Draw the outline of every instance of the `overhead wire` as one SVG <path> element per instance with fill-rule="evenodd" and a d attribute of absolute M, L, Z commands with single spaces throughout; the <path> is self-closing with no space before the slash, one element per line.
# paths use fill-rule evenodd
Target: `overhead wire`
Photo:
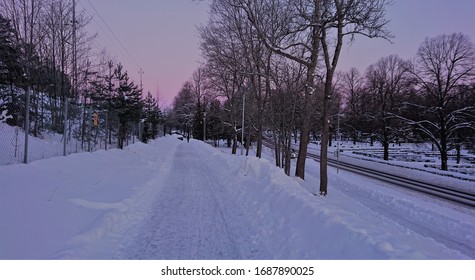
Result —
<path fill-rule="evenodd" d="M 127 54 L 120 48 L 114 40 L 112 40 L 108 33 L 104 28 L 96 19 L 96 17 L 94 17 L 92 13 L 90 13 L 86 7 L 80 3 L 81 6 L 85 12 L 87 12 L 91 19 L 95 22 L 97 26 L 97 27 L 103 32 L 97 35 L 100 35 L 98 36 L 105 35 L 106 39 L 112 43 L 112 45 L 121 52 L 121 54 L 125 55 Z M 107 49 L 97 38 L 93 38 L 93 42 L 99 50 L 105 50 Z M 90 35 L 92 35 L 86 30 L 83 31 Z"/>
<path fill-rule="evenodd" d="M 107 28 L 108 32 L 105 32 L 106 35 L 113 44 L 131 60 L 134 64 L 138 66 L 138 69 L 142 69 L 142 68 L 135 58 L 134 58 L 122 42 L 111 28 L 104 19 L 100 13 L 96 8 L 93 3 L 89 0 L 86 0 L 94 11 L 94 13 L 98 16 L 105 27 Z M 110 33 L 119 45 L 116 44 L 106 33 Z M 103 29 L 104 30 L 100 24 L 98 24 L 99 28 Z M 94 18 L 93 16 L 93 20 L 97 23 L 98 23 Z M 84 6 L 83 7 L 87 10 Z"/>

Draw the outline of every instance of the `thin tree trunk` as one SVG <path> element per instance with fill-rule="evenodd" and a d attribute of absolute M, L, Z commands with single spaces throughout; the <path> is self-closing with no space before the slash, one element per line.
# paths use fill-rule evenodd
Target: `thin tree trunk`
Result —
<path fill-rule="evenodd" d="M 389 159 L 389 142 L 386 138 L 383 142 L 383 146 L 384 152 L 383 159 L 386 161 L 390 160 Z"/>
<path fill-rule="evenodd" d="M 295 175 L 301 179 L 305 179 L 305 165 L 307 153 L 307 149 L 309 141 L 309 137 L 311 121 L 311 95 L 314 90 L 313 87 L 313 74 L 315 71 L 316 66 L 311 66 L 308 70 L 306 81 L 307 81 L 307 85 L 305 94 L 304 105 L 304 109 L 303 114 L 304 114 L 301 132 L 300 137 L 299 151 L 296 166 L 296 170 Z"/>
<path fill-rule="evenodd" d="M 280 167 L 280 151 L 279 146 L 280 141 L 278 141 L 276 133 L 276 129 L 274 127 L 273 132 L 274 150 L 275 154 L 275 158 L 276 166 Z"/>

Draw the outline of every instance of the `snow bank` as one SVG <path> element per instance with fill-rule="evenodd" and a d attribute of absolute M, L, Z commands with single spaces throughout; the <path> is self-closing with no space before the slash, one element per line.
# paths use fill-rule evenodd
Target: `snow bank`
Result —
<path fill-rule="evenodd" d="M 309 192 L 310 184 L 316 184 L 315 179 L 306 181 L 286 176 L 283 171 L 266 160 L 250 157 L 246 158 L 224 155 L 215 162 L 227 162 L 228 178 L 233 178 L 228 189 L 237 200 L 253 225 L 257 234 L 266 242 L 267 250 L 277 259 L 442 259 L 449 258 L 464 259 L 469 257 L 457 251 L 452 250 L 404 227 L 384 218 L 369 216 L 378 214 L 373 211 L 367 211 L 366 207 L 356 204 L 337 190 L 327 197 L 314 196 Z M 473 246 L 475 242 L 475 235 L 469 232 L 475 229 L 475 219 L 467 214 L 462 221 L 444 224 L 441 226 L 451 226 L 455 235 L 466 232 L 467 241 Z M 424 212 L 415 204 L 407 208 L 401 207 L 395 210 L 411 209 L 421 222 L 430 227 L 430 223 L 437 224 L 447 221 L 446 217 Z M 395 196 L 391 198 L 396 201 L 390 207 L 400 203 Z M 436 218 L 445 218 L 435 223 Z M 408 213 L 400 212 L 403 216 Z M 208 148 L 211 154 L 212 149 Z"/>
<path fill-rule="evenodd" d="M 0 165 L 14 164 L 23 162 L 25 134 L 22 128 L 10 126 L 4 123 L 0 122 Z M 62 136 L 58 134 L 49 134 L 45 133 L 41 138 L 30 136 L 28 141 L 29 145 L 28 160 L 30 162 L 36 160 L 44 159 L 49 157 L 62 155 L 63 151 L 63 144 L 61 138 Z M 72 147 L 68 147 L 68 151 L 74 149 Z M 69 143 L 73 145 L 75 143 Z"/>
<path fill-rule="evenodd" d="M 253 240 L 264 246 L 263 254 L 270 259 L 464 259 L 473 257 L 475 245 L 475 220 L 472 212 L 465 213 L 414 197 L 393 189 L 378 188 L 351 175 L 340 177 L 331 174 L 332 191 L 328 197 L 313 196 L 309 190 L 316 179 L 310 176 L 304 181 L 286 175 L 267 160 L 226 154 L 199 141 L 183 142 L 170 135 L 149 144 L 136 143 L 121 150 L 98 151 L 36 161 L 26 165 L 0 166 L 0 259 L 108 259 L 123 256 L 124 248 L 132 240 L 143 238 L 139 230 L 149 216 L 166 182 L 174 182 L 176 176 L 186 176 L 175 162 L 174 157 L 198 157 L 215 171 L 200 176 L 214 178 L 213 182 L 223 182 L 221 196 L 226 197 L 224 204 L 241 217 L 238 223 L 246 223 Z M 453 234 L 434 236 L 432 228 L 442 229 L 446 232 L 454 230 Z M 409 222 L 422 227 L 418 232 L 413 231 Z M 384 202 L 394 211 L 387 213 L 383 209 Z M 309 174 L 314 173 L 315 166 L 309 163 Z M 467 250 L 454 250 L 461 245 Z M 443 244 L 453 244 L 453 249 Z"/>
<path fill-rule="evenodd" d="M 111 258 L 113 251 L 122 238 L 128 238 L 127 232 L 137 224 L 148 209 L 148 205 L 154 198 L 157 188 L 155 172 L 167 167 L 161 166 L 158 157 L 165 157 L 172 154 L 178 140 L 168 137 L 161 140 L 160 145 L 147 145 L 138 143 L 121 150 L 116 149 L 91 153 L 72 154 L 66 157 L 57 157 L 33 162 L 27 165 L 0 166 L 0 259 L 18 259 Z"/>

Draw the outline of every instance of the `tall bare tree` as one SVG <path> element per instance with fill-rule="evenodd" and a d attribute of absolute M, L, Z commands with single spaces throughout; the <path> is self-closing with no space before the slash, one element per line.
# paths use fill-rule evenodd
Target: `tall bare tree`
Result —
<path fill-rule="evenodd" d="M 320 194 L 327 195 L 327 145 L 329 138 L 330 116 L 333 81 L 344 38 L 349 36 L 353 39 L 355 35 L 363 35 L 371 38 L 378 37 L 390 38 L 390 34 L 386 29 L 385 8 L 391 2 L 387 0 L 353 0 L 349 1 L 337 0 L 318 0 L 280 1 L 266 0 L 262 1 L 248 0 L 233 1 L 235 5 L 245 10 L 250 21 L 256 29 L 260 39 L 272 52 L 298 62 L 306 67 L 306 85 L 300 141 L 296 170 L 296 175 L 304 179 L 305 173 L 305 164 L 311 121 L 310 97 L 315 90 L 315 79 L 319 56 L 323 55 L 325 66 L 325 82 L 323 108 L 323 124 L 320 177 Z"/>
<path fill-rule="evenodd" d="M 409 91 L 405 90 L 411 86 L 411 79 L 407 62 L 395 55 L 391 55 L 380 59 L 376 64 L 369 66 L 366 73 L 367 83 L 366 89 L 368 94 L 372 95 L 372 112 L 370 115 L 374 129 L 373 136 L 383 144 L 383 160 L 389 160 L 389 144 L 397 139 L 401 133 L 401 129 L 400 119 L 396 117 L 401 114 L 402 105 L 405 100 L 404 94 Z"/>
<path fill-rule="evenodd" d="M 475 76 L 475 46 L 466 35 L 460 33 L 448 34 L 425 39 L 419 48 L 413 73 L 419 83 L 420 91 L 425 98 L 424 104 L 413 104 L 421 114 L 418 119 L 409 120 L 409 123 L 431 140 L 437 147 L 441 155 L 441 170 L 448 170 L 448 144 L 455 137 L 457 132 L 463 129 L 475 130 L 475 124 L 473 120 L 475 115 L 475 104 L 461 104 L 456 102 L 460 93 L 459 86 L 472 84 Z"/>
<path fill-rule="evenodd" d="M 327 172 L 327 158 L 331 111 L 333 87 L 333 80 L 344 41 L 344 38 L 349 37 L 351 41 L 357 35 L 362 35 L 371 38 L 384 38 L 388 39 L 392 36 L 386 28 L 388 21 L 385 14 L 386 8 L 391 2 L 391 0 L 322 0 L 322 9 L 320 22 L 321 26 L 321 41 L 326 71 L 325 72 L 325 81 L 323 111 L 323 124 L 320 169 L 320 195 L 326 195 L 328 183 Z"/>
<path fill-rule="evenodd" d="M 353 67 L 347 72 L 343 74 L 340 91 L 341 89 L 345 106 L 341 109 L 344 116 L 345 127 L 352 139 L 354 144 L 358 141 L 364 127 L 363 119 L 365 114 L 364 108 L 363 95 L 365 82 L 364 77 L 360 74 L 359 70 Z"/>
<path fill-rule="evenodd" d="M 320 51 L 321 25 L 321 5 L 323 0 L 279 1 L 266 0 L 262 1 L 246 0 L 239 1 L 234 1 L 236 5 L 245 11 L 249 20 L 257 30 L 260 39 L 265 45 L 269 49 L 276 54 L 304 65 L 306 72 L 304 101 L 302 111 L 302 120 L 300 132 L 300 137 L 299 152 L 296 165 L 296 176 L 305 179 L 305 166 L 307 151 L 307 146 L 309 142 L 309 134 L 311 127 L 311 96 L 315 90 L 314 79 Z"/>
<path fill-rule="evenodd" d="M 304 90 L 304 67 L 295 62 L 281 58 L 279 59 L 276 58 L 273 64 L 272 81 L 275 87 L 272 91 L 270 98 L 268 114 L 268 123 L 272 130 L 273 135 L 276 165 L 284 167 L 284 172 L 290 177 L 292 152 L 292 135 L 296 130 L 298 115 L 299 100 L 301 100 L 301 94 Z"/>

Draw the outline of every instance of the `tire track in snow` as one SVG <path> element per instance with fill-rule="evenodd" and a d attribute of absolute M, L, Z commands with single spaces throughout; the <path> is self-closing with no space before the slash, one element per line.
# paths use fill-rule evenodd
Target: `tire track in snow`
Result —
<path fill-rule="evenodd" d="M 224 166 L 211 166 L 211 162 L 203 162 L 198 150 L 194 144 L 184 142 L 178 146 L 170 170 L 170 174 L 160 174 L 156 176 L 166 176 L 163 181 L 162 191 L 158 195 L 152 209 L 153 209 L 140 231 L 139 239 L 132 243 L 128 250 L 130 259 L 262 259 L 270 257 L 253 232 L 252 228 L 244 218 L 237 204 L 227 191 L 230 180 L 224 181 L 222 174 L 213 177 L 214 173 L 227 172 Z"/>

